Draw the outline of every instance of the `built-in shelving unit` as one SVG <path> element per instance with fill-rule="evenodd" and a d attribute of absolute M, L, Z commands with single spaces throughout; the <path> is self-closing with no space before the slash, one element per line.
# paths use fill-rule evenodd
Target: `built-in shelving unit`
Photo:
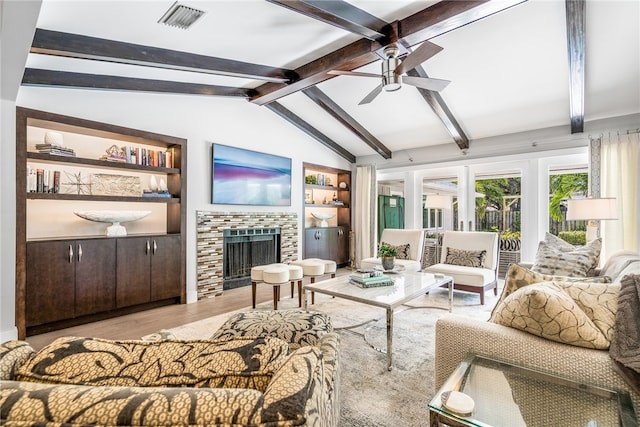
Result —
<path fill-rule="evenodd" d="M 16 316 L 19 339 L 29 335 L 166 304 L 186 302 L 186 246 L 185 242 L 186 182 L 186 139 L 24 108 L 18 108 L 16 114 Z M 73 211 L 86 210 L 152 210 L 151 216 L 135 223 L 136 232 L 120 237 L 108 237 L 95 231 L 97 225 L 77 218 Z M 113 146 L 158 153 L 172 161 L 137 164 L 128 158 L 123 162 L 100 159 Z M 140 191 L 94 194 L 91 179 L 97 174 L 138 182 Z M 33 191 L 29 186 L 29 170 L 58 171 L 57 189 Z M 53 132 L 77 155 L 73 157 L 38 152 L 35 145 L 44 143 L 46 132 Z M 167 192 L 143 192 L 151 178 L 165 181 Z M 84 190 L 73 191 L 73 182 L 65 184 L 65 191 L 60 191 L 61 175 L 77 177 Z"/>
<path fill-rule="evenodd" d="M 303 166 L 304 194 L 304 219 L 305 223 L 304 244 L 304 258 L 318 258 L 335 260 L 339 266 L 345 266 L 349 264 L 349 234 L 351 227 L 351 171 L 339 169 L 304 162 Z M 333 218 L 327 219 L 327 227 L 321 227 L 319 221 L 312 216 L 313 212 L 334 214 Z"/>

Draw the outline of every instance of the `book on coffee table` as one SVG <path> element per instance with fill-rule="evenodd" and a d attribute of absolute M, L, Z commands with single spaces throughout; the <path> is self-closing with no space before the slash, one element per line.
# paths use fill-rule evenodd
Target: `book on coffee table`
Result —
<path fill-rule="evenodd" d="M 394 283 L 390 277 L 386 275 L 382 275 L 370 277 L 360 277 L 356 275 L 350 275 L 350 283 L 354 284 L 360 287 L 365 288 L 384 286 L 392 286 Z"/>

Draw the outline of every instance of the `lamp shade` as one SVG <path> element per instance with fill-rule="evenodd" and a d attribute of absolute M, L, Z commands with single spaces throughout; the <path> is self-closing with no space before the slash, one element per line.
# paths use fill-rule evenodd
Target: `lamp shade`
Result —
<path fill-rule="evenodd" d="M 585 199 L 570 199 L 567 203 L 567 220 L 606 220 L 617 219 L 617 206 L 615 198 L 589 198 Z"/>
<path fill-rule="evenodd" d="M 451 196 L 441 195 L 432 195 L 428 194 L 426 197 L 425 208 L 442 209 L 451 208 Z"/>

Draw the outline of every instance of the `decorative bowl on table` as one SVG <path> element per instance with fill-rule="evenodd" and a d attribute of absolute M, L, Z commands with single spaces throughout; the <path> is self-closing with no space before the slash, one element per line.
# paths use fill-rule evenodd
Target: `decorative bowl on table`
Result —
<path fill-rule="evenodd" d="M 119 223 L 124 222 L 129 222 L 141 219 L 145 217 L 151 213 L 151 211 L 129 210 L 95 210 L 91 211 L 74 211 L 74 214 L 86 220 L 97 222 L 111 223 L 111 226 L 107 227 L 106 232 L 106 237 L 122 236 L 126 236 L 127 234 L 126 228 Z"/>
<path fill-rule="evenodd" d="M 321 227 L 328 227 L 328 225 L 327 220 L 331 219 L 335 217 L 335 213 L 312 212 L 311 215 L 316 219 L 319 221 L 318 226 Z"/>

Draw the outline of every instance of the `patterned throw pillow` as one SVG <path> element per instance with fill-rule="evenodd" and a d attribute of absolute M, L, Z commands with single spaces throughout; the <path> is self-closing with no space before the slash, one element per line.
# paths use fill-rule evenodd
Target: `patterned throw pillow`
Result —
<path fill-rule="evenodd" d="M 542 282 L 521 288 L 507 297 L 496 309 L 490 320 L 492 322 L 518 329 L 550 340 L 581 347 L 600 349 L 605 349 L 609 348 L 613 325 L 609 325 L 606 335 L 600 328 L 607 320 L 598 319 L 596 307 L 588 307 L 591 315 L 588 315 L 574 299 L 566 293 L 562 286 L 552 282 Z M 589 284 L 593 286 L 608 286 L 604 284 Z"/>
<path fill-rule="evenodd" d="M 444 263 L 446 264 L 470 267 L 476 267 L 483 268 L 487 250 L 475 251 L 471 251 L 447 247 L 447 252 Z"/>
<path fill-rule="evenodd" d="M 558 282 L 561 281 L 565 282 L 600 283 L 611 283 L 611 278 L 607 276 L 603 276 L 583 278 L 575 278 L 564 276 L 559 276 L 547 275 L 535 272 L 517 264 L 512 264 L 509 268 L 506 275 L 505 282 L 501 295 L 492 312 L 492 316 L 498 305 L 508 296 L 522 287 L 532 284 L 548 281 Z"/>
<path fill-rule="evenodd" d="M 61 337 L 38 352 L 16 372 L 16 380 L 49 383 L 60 383 L 85 385 L 158 387 L 165 386 L 239 388 L 249 388 L 264 391 L 273 375 L 287 359 L 289 347 L 285 341 L 277 338 L 248 338 L 222 342 L 203 340 L 164 341 L 154 342 L 132 341 L 115 341 L 93 338 Z"/>
<path fill-rule="evenodd" d="M 532 270 L 536 272 L 544 274 L 559 275 L 577 277 L 586 277 L 597 267 L 601 248 L 601 239 L 599 238 L 581 247 L 574 247 L 566 242 L 547 232 L 544 240 L 540 242 Z"/>
<path fill-rule="evenodd" d="M 396 259 L 403 259 L 405 260 L 410 259 L 410 244 L 392 245 L 388 243 L 384 242 L 380 242 L 380 246 L 387 245 L 391 247 L 396 249 L 397 252 Z"/>

